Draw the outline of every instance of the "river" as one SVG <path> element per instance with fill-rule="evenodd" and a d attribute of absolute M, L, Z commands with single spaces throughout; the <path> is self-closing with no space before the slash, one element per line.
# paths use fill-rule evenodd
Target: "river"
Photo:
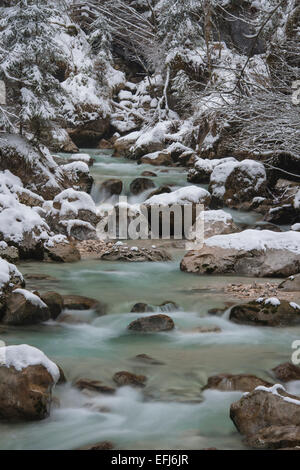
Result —
<path fill-rule="evenodd" d="M 27 288 L 42 291 L 53 290 L 65 294 L 80 294 L 100 300 L 108 305 L 108 314 L 98 318 L 93 312 L 74 312 L 83 322 L 74 324 L 52 322 L 30 327 L 5 327 L 1 338 L 9 345 L 26 343 L 39 348 L 62 367 L 68 379 L 68 384 L 56 387 L 54 394 L 56 398 L 50 417 L 40 422 L 16 424 L 0 424 L 0 449 L 73 449 L 105 440 L 112 441 L 118 449 L 200 449 L 210 447 L 222 449 L 239 449 L 244 447 L 240 436 L 229 418 L 229 405 L 240 398 L 241 392 L 200 391 L 209 376 L 220 373 L 252 373 L 270 381 L 270 368 L 290 359 L 292 341 L 300 338 L 300 328 L 275 328 L 242 326 L 228 321 L 226 312 L 221 316 L 208 315 L 208 309 L 215 307 L 224 307 L 228 301 L 238 301 L 224 294 L 222 288 L 230 282 L 237 282 L 237 277 L 197 276 L 180 272 L 179 265 L 183 253 L 181 249 L 169 248 L 173 261 L 161 263 L 134 263 L 85 260 L 72 264 L 22 262 L 17 266 L 23 274 L 37 273 L 51 276 L 48 280 L 27 280 Z M 184 168 L 157 168 L 114 157 L 108 153 L 84 149 L 96 159 L 91 171 L 95 180 L 92 196 L 97 203 L 101 201 L 101 183 L 106 179 L 114 177 L 121 178 L 124 184 L 124 195 L 129 195 L 129 183 L 147 169 L 158 174 L 153 180 L 157 186 L 173 183 L 174 187 L 187 185 Z M 176 329 L 172 332 L 145 335 L 129 334 L 127 325 L 140 315 L 129 311 L 136 302 L 147 302 L 157 305 L 168 300 L 176 302 L 179 306 L 178 310 L 166 312 L 174 319 Z M 70 385 L 80 377 L 100 380 L 109 385 L 113 385 L 112 378 L 114 372 L 125 370 L 148 376 L 147 385 L 144 390 L 122 387 L 113 395 L 85 395 Z M 231 211 L 237 223 L 252 224 L 257 220 L 257 214 Z M 206 325 L 220 326 L 221 332 L 201 334 L 193 331 L 194 327 Z M 141 364 L 134 357 L 139 354 L 147 354 L 163 364 Z M 128 202 L 140 202 L 144 196 L 130 197 Z M 248 283 L 253 279 L 242 279 Z"/>

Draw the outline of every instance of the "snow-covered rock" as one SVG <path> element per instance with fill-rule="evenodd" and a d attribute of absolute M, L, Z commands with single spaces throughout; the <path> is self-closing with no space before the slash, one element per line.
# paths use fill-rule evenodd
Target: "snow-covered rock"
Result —
<path fill-rule="evenodd" d="M 96 235 L 95 228 L 99 221 L 100 221 L 95 204 L 91 197 L 87 193 L 70 188 L 63 191 L 55 197 L 53 201 L 48 201 L 43 205 L 46 212 L 45 217 L 54 232 L 69 236 L 71 235 L 80 240 L 91 238 L 95 238 Z"/>
<path fill-rule="evenodd" d="M 170 154 L 168 151 L 164 150 L 165 151 L 158 151 L 144 155 L 141 159 L 141 163 L 154 165 L 155 166 L 168 166 L 173 164 L 173 162 Z"/>
<path fill-rule="evenodd" d="M 23 276 L 19 271 L 14 264 L 12 264 L 1 258 L 0 259 L 0 302 L 2 301 L 4 296 L 11 292 L 15 287 L 25 286 L 25 282 Z"/>
<path fill-rule="evenodd" d="M 25 289 L 17 288 L 7 298 L 5 308 L 1 320 L 2 323 L 9 325 L 31 325 L 46 321 L 50 319 L 50 312 L 46 304 L 36 295 Z"/>
<path fill-rule="evenodd" d="M 235 305 L 230 312 L 230 320 L 239 324 L 246 324 L 260 326 L 269 326 L 276 327 L 297 325 L 300 324 L 300 307 L 294 303 L 279 299 L 275 296 L 270 298 L 258 298 L 257 300 L 244 304 Z"/>
<path fill-rule="evenodd" d="M 58 381 L 60 376 L 60 372 L 58 366 L 54 363 L 40 350 L 31 346 L 25 344 L 21 345 L 0 347 L 0 419 L 13 420 L 22 420 L 27 421 L 44 419 L 49 415 L 53 388 Z"/>
<path fill-rule="evenodd" d="M 259 446 L 261 437 L 261 432 L 269 430 L 271 438 L 273 429 L 273 438 L 277 435 L 277 444 L 273 441 L 273 448 L 286 446 L 285 442 L 288 442 L 287 433 L 294 426 L 293 431 L 290 436 L 295 438 L 295 427 L 299 425 L 300 413 L 300 404 L 299 397 L 288 394 L 281 384 L 276 384 L 271 387 L 258 386 L 254 391 L 246 394 L 238 401 L 233 403 L 230 408 L 230 417 L 238 430 L 242 435 L 246 435 L 251 446 L 255 446 L 255 441 L 257 448 L 264 448 L 263 443 Z M 286 428 L 286 441 L 283 439 L 280 445 L 280 428 L 282 429 L 281 436 Z M 276 435 L 274 432 L 276 427 Z"/>
<path fill-rule="evenodd" d="M 204 159 L 198 157 L 195 163 L 194 162 L 194 167 L 190 169 L 188 173 L 187 178 L 189 182 L 199 184 L 204 183 L 208 183 L 211 175 L 213 171 L 218 165 L 225 164 L 230 162 L 234 163 L 238 161 L 233 157 L 229 157 L 220 159 Z"/>
<path fill-rule="evenodd" d="M 243 160 L 242 162 L 228 161 L 220 164 L 215 167 L 211 173 L 209 190 L 210 190 L 214 198 L 228 202 L 237 202 L 250 201 L 256 196 L 262 196 L 264 193 L 266 185 L 266 172 L 263 164 L 252 160 Z"/>
<path fill-rule="evenodd" d="M 24 190 L 23 185 L 20 179 L 12 174 L 9 170 L 0 172 L 0 239 L 10 245 L 14 246 L 18 249 L 19 253 L 22 258 L 42 258 L 42 246 L 44 241 L 48 238 L 50 229 L 48 225 L 40 214 L 41 210 L 39 206 L 33 207 L 20 203 L 20 199 L 24 201 L 24 197 L 28 204 L 34 203 L 43 204 L 42 198 L 28 190 Z"/>
<path fill-rule="evenodd" d="M 87 163 L 79 160 L 80 161 L 74 161 L 64 165 L 61 165 L 61 169 L 63 170 L 65 175 L 69 178 L 70 182 L 70 186 L 71 186 L 75 189 L 83 191 L 90 193 L 93 183 L 93 179 L 89 172 L 89 167 Z"/>
<path fill-rule="evenodd" d="M 45 148 L 38 148 L 32 146 L 28 140 L 21 136 L 13 134 L 2 134 L 0 142 L 0 170 L 8 170 L 22 181 L 23 186 L 46 199 L 50 199 L 63 190 L 68 184 L 67 178 L 62 169 L 55 162 L 49 151 Z"/>
<path fill-rule="evenodd" d="M 206 190 L 202 188 L 195 186 L 186 186 L 171 192 L 153 196 L 145 201 L 145 206 L 157 205 L 166 206 L 174 205 L 197 204 L 203 204 L 206 208 L 210 202 L 210 193 Z"/>
<path fill-rule="evenodd" d="M 267 230 L 258 231 L 256 230 L 247 230 L 238 233 L 223 235 L 216 235 L 206 240 L 203 246 L 200 250 L 191 251 L 186 254 L 181 262 L 181 270 L 201 274 L 215 274 L 228 273 L 261 277 L 282 277 L 291 275 L 300 272 L 300 236 L 299 232 L 275 232 Z"/>
<path fill-rule="evenodd" d="M 233 233 L 239 231 L 238 227 L 235 224 L 231 215 L 223 210 L 209 210 L 205 211 L 202 211 L 199 216 L 200 220 L 199 228 L 203 231 L 204 239 L 206 239 L 216 235 L 227 234 Z M 196 225 L 194 224 L 192 231 L 196 231 Z M 196 238 L 199 239 L 199 237 Z"/>
<path fill-rule="evenodd" d="M 58 262 L 75 262 L 81 259 L 79 250 L 77 248 L 74 243 L 67 239 L 66 235 L 54 235 L 47 240 L 44 244 L 44 250 L 45 260 L 48 260 Z"/>

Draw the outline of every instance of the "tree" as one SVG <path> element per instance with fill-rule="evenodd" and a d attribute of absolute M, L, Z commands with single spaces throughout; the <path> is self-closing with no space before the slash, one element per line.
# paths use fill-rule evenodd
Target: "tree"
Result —
<path fill-rule="evenodd" d="M 51 122 L 61 118 L 60 111 L 65 98 L 59 82 L 55 77 L 58 62 L 64 59 L 53 38 L 56 32 L 50 20 L 59 14 L 47 0 L 20 0 L 15 6 L 4 8 L 0 11 L 1 18 L 0 23 L 0 77 L 5 81 L 14 110 L 18 117 L 17 123 L 21 135 L 25 127 L 38 138 L 42 130 L 51 126 Z"/>

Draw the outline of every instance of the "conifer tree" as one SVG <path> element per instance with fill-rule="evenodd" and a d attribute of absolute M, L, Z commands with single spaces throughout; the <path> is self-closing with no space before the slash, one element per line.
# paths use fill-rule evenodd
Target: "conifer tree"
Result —
<path fill-rule="evenodd" d="M 59 82 L 55 77 L 58 62 L 63 60 L 63 55 L 54 41 L 55 30 L 51 20 L 59 14 L 48 0 L 21 0 L 13 6 L 1 9 L 0 30 L 0 77 L 4 80 L 14 108 L 18 117 L 17 124 L 22 135 L 24 127 L 38 137 L 42 130 L 51 126 L 51 122 L 60 118 L 59 111 L 64 100 L 64 94 Z"/>

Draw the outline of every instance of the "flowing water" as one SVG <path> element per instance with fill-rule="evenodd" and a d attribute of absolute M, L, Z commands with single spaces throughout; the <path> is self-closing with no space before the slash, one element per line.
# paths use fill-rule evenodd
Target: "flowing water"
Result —
<path fill-rule="evenodd" d="M 178 267 L 183 251 L 172 248 L 173 261 L 162 263 L 134 263 L 87 260 L 72 264 L 25 262 L 18 267 L 25 274 L 48 274 L 49 280 L 27 281 L 27 288 L 41 291 L 54 290 L 63 294 L 71 293 L 91 297 L 105 302 L 108 307 L 108 314 L 100 317 L 93 312 L 72 312 L 82 323 L 64 323 L 52 322 L 32 327 L 5 328 L 1 338 L 8 344 L 29 344 L 39 348 L 53 360 L 62 366 L 68 379 L 68 384 L 56 387 L 54 394 L 59 405 L 53 406 L 50 417 L 41 422 L 0 425 L 0 449 L 72 449 L 110 439 L 118 449 L 200 449 L 210 447 L 222 449 L 243 449 L 242 440 L 229 418 L 229 405 L 240 398 L 241 392 L 200 391 L 209 376 L 218 373 L 253 373 L 270 380 L 270 369 L 281 362 L 289 360 L 292 352 L 291 343 L 300 337 L 300 328 L 263 328 L 237 325 L 228 321 L 226 312 L 221 316 L 208 315 L 208 310 L 213 307 L 224 307 L 231 299 L 222 292 L 222 287 L 230 282 L 237 282 L 237 277 L 197 276 L 182 273 Z M 146 169 L 158 174 L 153 180 L 157 186 L 164 184 L 184 185 L 186 180 L 183 168 L 158 168 L 142 165 L 95 151 L 88 151 L 96 160 L 91 170 L 96 182 L 91 195 L 97 203 L 104 197 L 100 185 L 106 178 L 119 177 L 124 181 L 124 195 L 129 195 L 129 183 Z M 179 305 L 179 309 L 166 312 L 174 319 L 177 328 L 171 332 L 145 335 L 129 334 L 126 326 L 141 314 L 129 313 L 135 302 L 146 302 L 156 305 L 171 299 Z M 115 395 L 87 395 L 76 390 L 70 383 L 79 378 L 99 379 L 108 385 L 113 385 L 112 376 L 121 369 L 148 376 L 147 386 L 142 390 L 122 386 Z M 252 224 L 257 220 L 257 214 L 232 212 L 237 223 Z M 139 354 L 147 354 L 162 363 L 157 365 L 143 364 L 134 358 Z M 218 333 L 197 333 L 194 329 L 199 326 L 218 326 L 222 330 Z M 128 202 L 141 202 L 146 195 L 130 197 Z"/>

